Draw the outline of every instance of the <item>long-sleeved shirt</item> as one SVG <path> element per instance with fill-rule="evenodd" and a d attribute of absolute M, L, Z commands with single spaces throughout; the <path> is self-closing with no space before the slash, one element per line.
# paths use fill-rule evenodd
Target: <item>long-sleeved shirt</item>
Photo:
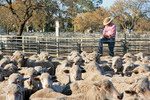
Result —
<path fill-rule="evenodd" d="M 116 34 L 116 25 L 112 23 L 110 25 L 106 25 L 103 31 L 103 35 L 108 35 L 109 37 L 107 38 L 115 38 Z"/>

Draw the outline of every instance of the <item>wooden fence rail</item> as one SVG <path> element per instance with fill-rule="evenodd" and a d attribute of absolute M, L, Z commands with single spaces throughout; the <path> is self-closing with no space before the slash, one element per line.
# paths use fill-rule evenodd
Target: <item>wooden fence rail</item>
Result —
<path fill-rule="evenodd" d="M 14 36 L 0 36 L 0 50 L 6 54 L 11 54 L 18 50 L 23 52 L 28 55 L 38 54 L 43 51 L 45 51 L 51 54 L 52 56 L 57 57 L 64 57 L 68 55 L 72 50 L 76 50 L 80 52 L 83 51 L 91 52 L 99 50 L 98 49 L 98 43 L 99 37 L 95 38 L 96 37 L 86 38 L 82 38 L 84 37 L 78 38 L 69 38 L 51 37 L 47 37 L 29 36 L 20 36 L 22 37 Z M 136 53 L 139 52 L 143 52 L 149 55 L 150 55 L 150 39 L 129 39 L 119 38 L 121 39 L 116 39 L 115 44 L 115 50 L 114 48 L 115 55 L 123 56 L 126 52 Z M 109 45 L 105 44 L 103 46 L 104 55 L 108 55 L 108 46 Z"/>

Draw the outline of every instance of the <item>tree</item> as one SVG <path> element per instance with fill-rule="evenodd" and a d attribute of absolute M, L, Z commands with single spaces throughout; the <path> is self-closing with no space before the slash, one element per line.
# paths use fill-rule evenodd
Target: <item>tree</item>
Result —
<path fill-rule="evenodd" d="M 108 14 L 106 10 L 102 8 L 98 8 L 97 10 L 92 12 L 93 13 L 88 12 L 86 13 L 82 13 L 76 16 L 76 18 L 74 20 L 74 24 L 76 25 L 76 29 L 79 31 L 80 31 L 84 32 L 85 30 L 90 29 L 95 30 L 95 31 L 101 28 L 103 28 L 103 21 L 104 19 Z"/>
<path fill-rule="evenodd" d="M 74 20 L 75 16 L 81 13 L 89 12 L 93 12 L 94 11 L 98 8 L 99 8 L 102 2 L 102 0 L 61 0 L 62 6 L 64 9 L 65 7 L 64 12 L 63 17 L 64 15 L 66 19 L 67 18 L 66 22 L 68 23 L 68 21 L 72 22 L 71 24 L 73 24 Z M 73 20 L 71 21 L 69 19 L 69 18 Z M 73 26 L 75 25 L 71 25 Z"/>
<path fill-rule="evenodd" d="M 22 35 L 23 29 L 27 21 L 32 17 L 33 13 L 36 9 L 40 9 L 40 8 L 45 6 L 46 0 L 44 0 L 44 3 L 43 0 L 1 0 L 0 5 L 4 7 L 10 11 L 12 16 L 11 17 L 15 18 L 16 19 L 16 23 L 18 27 L 18 31 L 17 35 L 20 35 L 18 36 Z M 11 16 L 9 15 L 8 13 L 8 16 Z"/>
<path fill-rule="evenodd" d="M 134 27 L 138 22 L 139 20 L 140 22 L 140 18 L 144 17 L 145 14 L 142 12 L 144 11 L 143 8 L 147 2 L 147 0 L 120 0 L 122 1 L 118 0 L 116 1 L 115 1 L 114 5 L 110 7 L 110 11 L 112 15 L 113 16 L 118 20 L 118 24 L 122 26 L 120 27 L 123 27 L 123 29 L 133 29 Z"/>

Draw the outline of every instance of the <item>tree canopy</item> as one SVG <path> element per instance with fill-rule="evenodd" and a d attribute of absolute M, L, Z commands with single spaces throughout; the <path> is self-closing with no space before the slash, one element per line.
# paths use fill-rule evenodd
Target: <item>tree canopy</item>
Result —
<path fill-rule="evenodd" d="M 16 35 L 22 35 L 22 32 L 25 31 L 25 26 L 28 30 L 29 26 L 34 28 L 38 31 L 42 29 L 44 32 L 44 30 L 49 31 L 54 31 L 55 27 L 55 22 L 57 19 L 60 23 L 60 29 L 64 29 L 67 31 L 74 31 L 74 30 L 83 32 L 89 29 L 96 31 L 104 27 L 102 23 L 104 18 L 110 16 L 114 18 L 114 22 L 120 30 L 133 29 L 138 31 L 142 30 L 143 31 L 149 31 L 150 29 L 150 19 L 149 0 L 116 0 L 112 6 L 108 9 L 101 7 L 101 5 L 103 1 L 101 0 L 0 0 L 0 27 L 4 29 L 6 33 L 9 33 L 9 31 L 18 31 Z"/>

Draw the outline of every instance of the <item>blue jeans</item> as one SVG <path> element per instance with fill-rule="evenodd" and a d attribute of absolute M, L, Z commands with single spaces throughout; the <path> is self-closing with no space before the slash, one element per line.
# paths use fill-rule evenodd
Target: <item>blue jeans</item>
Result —
<path fill-rule="evenodd" d="M 103 53 L 103 43 L 106 43 L 108 44 L 109 51 L 109 55 L 113 57 L 114 56 L 114 52 L 115 40 L 114 38 L 110 39 L 106 38 L 101 38 L 103 39 L 99 39 L 98 50 L 98 52 Z M 104 41 L 105 42 L 103 42 L 103 41 Z"/>

